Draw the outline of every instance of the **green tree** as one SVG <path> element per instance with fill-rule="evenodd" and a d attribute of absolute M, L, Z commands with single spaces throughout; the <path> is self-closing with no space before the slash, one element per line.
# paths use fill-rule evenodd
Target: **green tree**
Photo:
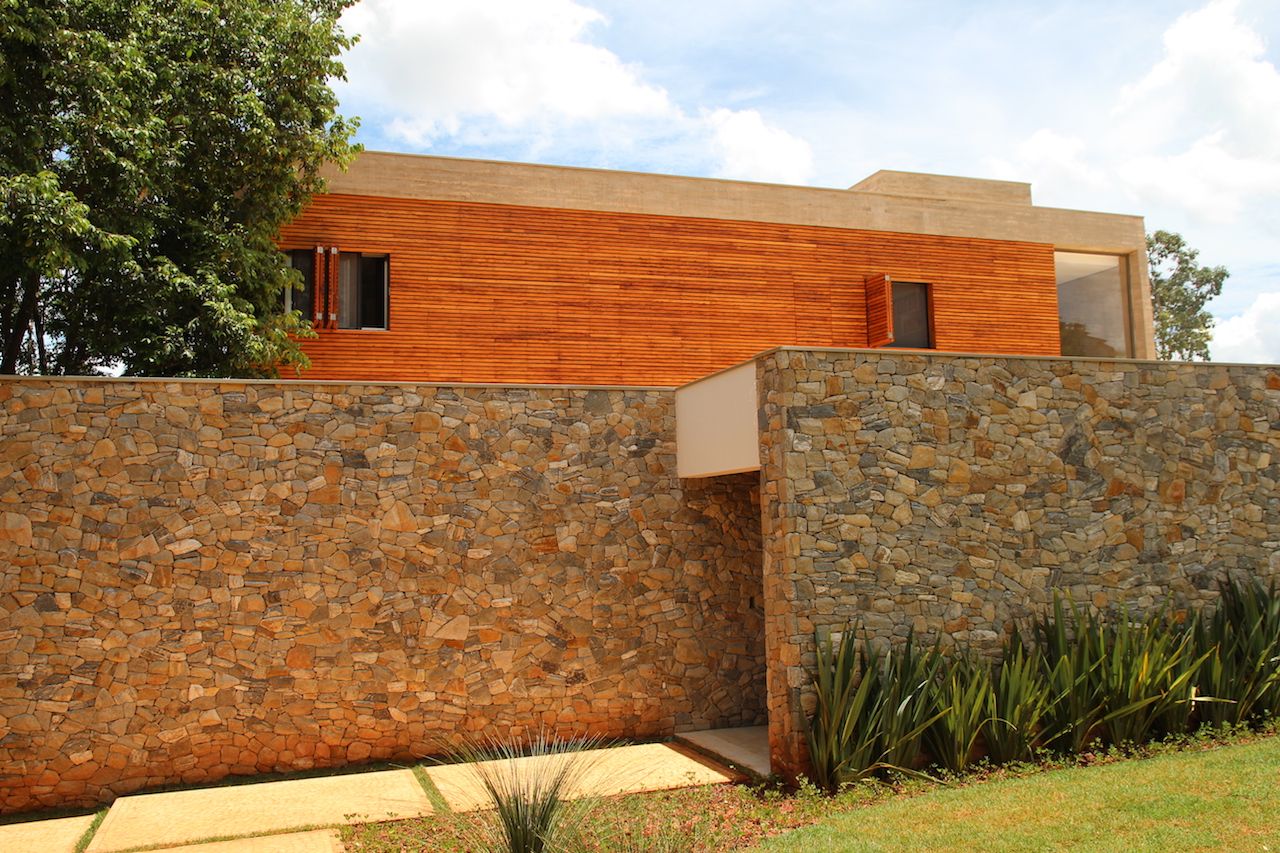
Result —
<path fill-rule="evenodd" d="M 1208 301 L 1219 295 L 1229 274 L 1225 266 L 1207 267 L 1197 263 L 1198 251 L 1188 246 L 1183 237 L 1176 233 L 1160 230 L 1147 236 L 1156 347 L 1159 359 L 1209 360 L 1209 346 L 1214 320 L 1205 307 Z"/>
<path fill-rule="evenodd" d="M 339 14 L 355 0 L 0 0 L 0 372 L 91 373 L 119 365 L 134 375 L 261 375 L 306 362 L 295 339 L 310 332 L 299 312 L 283 313 L 282 289 L 301 284 L 274 243 L 280 229 L 323 184 L 318 171 L 325 162 L 346 163 L 356 122 L 339 117 L 330 81 L 345 73 L 336 56 L 353 42 L 338 26 Z"/>

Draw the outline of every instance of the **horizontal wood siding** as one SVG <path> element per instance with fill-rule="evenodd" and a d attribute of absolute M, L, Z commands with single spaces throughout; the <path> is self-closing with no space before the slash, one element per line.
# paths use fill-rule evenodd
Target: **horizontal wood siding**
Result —
<path fill-rule="evenodd" d="M 890 278 L 882 273 L 865 278 L 865 309 L 867 321 L 867 345 L 871 347 L 882 347 L 894 341 L 892 284 Z"/>
<path fill-rule="evenodd" d="M 932 283 L 939 350 L 1056 355 L 1059 345 L 1052 247 L 1048 245 L 775 224 L 332 194 L 317 197 L 281 237 L 282 248 L 338 247 L 342 250 L 390 255 L 390 329 L 383 331 L 324 329 L 303 345 L 313 364 L 305 379 L 672 385 L 695 379 L 775 345 L 867 347 L 865 279 L 874 274 Z"/>

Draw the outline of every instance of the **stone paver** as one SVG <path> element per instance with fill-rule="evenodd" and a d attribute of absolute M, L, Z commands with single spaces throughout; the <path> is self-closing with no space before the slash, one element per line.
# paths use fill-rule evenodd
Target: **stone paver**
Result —
<path fill-rule="evenodd" d="M 94 819 L 94 814 L 80 816 L 11 824 L 0 826 L 0 851 L 7 853 L 72 853 L 77 843 Z"/>
<path fill-rule="evenodd" d="M 714 729 L 682 733 L 677 738 L 701 750 L 745 769 L 763 778 L 771 774 L 767 725 L 735 728 Z"/>
<path fill-rule="evenodd" d="M 88 853 L 108 853 L 143 846 L 191 844 L 202 840 L 255 833 L 278 832 L 307 827 L 415 817 L 431 813 L 430 802 L 411 770 L 395 770 L 123 797 L 114 803 L 91 843 Z"/>
<path fill-rule="evenodd" d="M 570 787 L 571 796 L 603 796 L 732 782 L 739 778 L 732 772 L 688 751 L 670 744 L 654 743 L 611 748 L 575 754 L 582 763 L 582 773 L 577 783 Z M 467 763 L 428 768 L 428 775 L 453 811 L 468 811 L 489 806 L 489 801 L 476 770 Z M 483 762 L 498 772 L 534 773 L 567 759 L 563 756 L 535 756 L 506 761 Z"/>
<path fill-rule="evenodd" d="M 336 830 L 326 829 L 278 835 L 263 836 L 226 841 L 167 848 L 155 853 L 343 853 L 344 848 Z"/>

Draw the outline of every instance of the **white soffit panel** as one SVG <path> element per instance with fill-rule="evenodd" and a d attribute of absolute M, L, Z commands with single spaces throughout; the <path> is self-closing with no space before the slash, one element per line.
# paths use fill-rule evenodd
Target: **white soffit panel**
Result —
<path fill-rule="evenodd" d="M 707 477 L 760 469 L 758 410 L 755 361 L 751 361 L 676 389 L 677 474 L 682 478 Z"/>

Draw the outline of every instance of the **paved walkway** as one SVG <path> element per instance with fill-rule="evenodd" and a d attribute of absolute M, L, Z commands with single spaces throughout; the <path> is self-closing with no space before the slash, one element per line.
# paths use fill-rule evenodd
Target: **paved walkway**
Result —
<path fill-rule="evenodd" d="M 145 848 L 176 853 L 340 853 L 342 846 L 334 826 L 420 817 L 433 812 L 432 801 L 412 770 L 403 769 L 127 796 L 116 800 L 95 832 L 86 853 L 121 853 Z M 479 772 L 502 773 L 520 772 L 569 759 L 581 765 L 582 779 L 571 789 L 574 796 L 604 796 L 738 781 L 744 777 L 679 744 L 641 744 L 570 754 L 575 757 L 545 756 L 486 762 Z M 0 826 L 1 853 L 71 853 L 94 819 L 89 815 Z M 465 811 L 486 807 L 487 801 L 475 765 L 457 764 L 430 767 L 424 772 L 450 810 Z"/>
<path fill-rule="evenodd" d="M 764 780 L 771 775 L 768 734 L 767 725 L 694 731 L 677 735 L 677 740 L 691 745 L 699 750 L 723 761 L 734 767 L 739 767 Z"/>

